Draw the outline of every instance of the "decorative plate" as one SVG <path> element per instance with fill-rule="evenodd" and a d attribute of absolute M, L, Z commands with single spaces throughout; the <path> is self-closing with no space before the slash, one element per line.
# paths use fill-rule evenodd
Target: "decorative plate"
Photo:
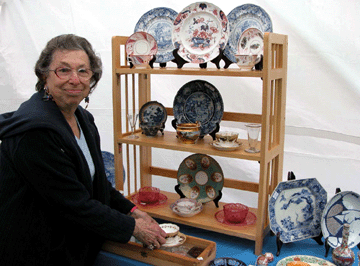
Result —
<path fill-rule="evenodd" d="M 245 263 L 240 260 L 233 258 L 226 257 L 222 257 L 220 258 L 216 258 L 209 263 L 209 266 L 226 266 L 230 265 L 235 266 L 248 266 Z"/>
<path fill-rule="evenodd" d="M 151 207 L 165 204 L 167 201 L 167 196 L 161 193 L 159 195 L 159 202 L 151 203 L 149 203 L 141 202 L 139 198 L 139 193 L 135 193 L 131 198 L 134 204 L 146 207 Z"/>
<path fill-rule="evenodd" d="M 360 241 L 360 195 L 354 192 L 350 191 L 346 191 L 337 193 L 326 205 L 322 216 L 321 225 L 322 232 L 324 237 L 328 242 L 331 247 L 335 248 L 341 245 L 342 241 L 342 234 L 343 224 L 347 223 L 350 224 L 349 236 L 348 243 L 348 247 L 351 248 L 355 247 Z"/>
<path fill-rule="evenodd" d="M 164 106 L 160 103 L 156 101 L 150 101 L 146 103 L 140 108 L 139 115 L 139 119 L 140 123 L 160 123 L 162 124 L 166 122 L 167 118 L 167 112 Z"/>
<path fill-rule="evenodd" d="M 311 178 L 309 179 L 295 180 L 280 182 L 272 194 L 269 203 L 270 229 L 276 234 L 280 232 L 280 240 L 284 243 L 292 242 L 314 237 L 319 236 L 321 232 L 321 215 L 325 207 L 327 200 L 327 193 L 324 189 L 318 182 L 316 178 Z"/>
<path fill-rule="evenodd" d="M 155 39 L 157 43 L 158 49 L 155 62 L 158 63 L 165 63 L 174 59 L 173 52 L 175 48 L 172 42 L 172 30 L 173 24 L 178 13 L 172 9 L 164 7 L 158 7 L 160 8 L 155 8 L 143 14 L 137 23 L 134 32 L 142 31 L 151 34 Z"/>
<path fill-rule="evenodd" d="M 312 266 L 334 266 L 336 265 L 328 261 L 317 257 L 305 255 L 292 255 L 294 256 L 289 256 L 282 259 L 278 262 L 276 266 L 285 266 L 289 263 L 295 261 L 301 261 L 309 264 Z"/>
<path fill-rule="evenodd" d="M 263 38 L 263 32 L 256 28 L 250 28 L 246 30 L 245 30 L 241 36 L 238 45 L 238 54 L 243 55 L 251 55 L 249 54 L 255 55 L 259 55 L 263 54 L 263 49 L 264 43 Z"/>
<path fill-rule="evenodd" d="M 105 170 L 106 176 L 108 180 L 112 185 L 114 188 L 115 186 L 115 175 L 114 158 L 114 154 L 111 153 L 106 151 L 102 151 L 102 156 L 105 168 Z M 125 173 L 125 169 L 123 169 L 123 181 L 125 181 L 126 174 Z"/>
<path fill-rule="evenodd" d="M 219 196 L 219 191 L 221 191 L 223 187 L 224 181 L 224 177 L 223 172 L 219 164 L 211 157 L 207 155 L 203 154 L 193 154 L 184 159 L 180 165 L 178 171 L 177 176 L 178 184 L 180 185 L 180 189 L 185 196 L 185 197 L 193 199 L 201 203 L 205 203 L 213 200 Z"/>
<path fill-rule="evenodd" d="M 156 41 L 153 36 L 145 32 L 134 32 L 127 40 L 125 46 L 125 48 L 127 55 L 154 55 L 158 52 L 156 51 L 158 50 Z"/>
<path fill-rule="evenodd" d="M 263 32 L 273 32 L 272 23 L 270 17 L 266 11 L 259 6 L 252 4 L 244 4 L 233 9 L 227 16 L 229 21 L 230 31 L 229 39 L 224 51 L 225 56 L 230 60 L 236 64 L 236 60 L 235 56 L 238 52 L 238 43 L 240 39 L 241 34 L 247 29 L 251 27 L 260 29 Z"/>
<path fill-rule="evenodd" d="M 186 235 L 180 232 L 176 235 L 177 236 L 171 237 L 166 238 L 166 242 L 160 246 L 163 248 L 168 247 L 174 247 L 179 246 L 185 243 L 186 239 Z"/>
<path fill-rule="evenodd" d="M 242 223 L 232 223 L 225 220 L 224 211 L 225 210 L 221 210 L 217 212 L 216 211 L 215 216 L 216 220 L 221 223 L 234 226 L 242 226 L 251 225 L 256 223 L 257 218 L 255 214 L 249 211 L 245 219 Z"/>
<path fill-rule="evenodd" d="M 197 200 L 187 198 L 183 198 L 178 200 L 177 201 L 170 205 L 171 210 L 176 214 L 183 217 L 191 217 L 201 212 L 203 208 L 203 207 L 202 203 L 195 201 Z"/>
<path fill-rule="evenodd" d="M 224 145 L 219 142 L 215 140 L 209 144 L 214 148 L 218 150 L 225 151 L 232 151 L 237 149 L 243 144 L 239 142 L 234 142 Z"/>
<path fill-rule="evenodd" d="M 179 48 L 178 53 L 184 60 L 194 63 L 204 63 L 210 61 L 219 55 L 219 48 L 224 49 L 228 39 L 229 33 L 228 21 L 225 13 L 216 6 L 210 3 L 204 2 L 198 2 L 190 5 L 185 8 L 179 13 L 174 22 L 173 33 L 172 38 L 175 48 Z"/>
<path fill-rule="evenodd" d="M 180 88 L 175 97 L 173 104 L 174 117 L 177 121 L 178 124 L 183 123 L 195 123 L 199 121 L 201 124 L 200 136 L 203 136 L 212 132 L 216 129 L 222 118 L 224 110 L 224 106 L 222 98 L 218 90 L 213 85 L 206 81 L 200 80 L 195 80 L 187 83 Z"/>

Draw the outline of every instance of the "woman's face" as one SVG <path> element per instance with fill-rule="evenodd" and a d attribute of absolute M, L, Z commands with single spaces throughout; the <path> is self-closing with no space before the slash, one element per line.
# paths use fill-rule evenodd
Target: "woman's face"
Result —
<path fill-rule="evenodd" d="M 90 79 L 87 80 L 77 75 L 78 71 L 82 69 L 90 69 L 90 64 L 88 56 L 83 50 L 56 50 L 53 55 L 51 65 L 50 63 L 49 70 L 55 70 L 61 68 L 63 73 L 67 69 L 72 69 L 70 76 L 61 79 L 54 71 L 49 71 L 49 74 L 46 80 L 46 86 L 48 87 L 49 93 L 53 98 L 56 103 L 63 112 L 74 112 L 82 100 L 89 95 L 90 89 Z"/>

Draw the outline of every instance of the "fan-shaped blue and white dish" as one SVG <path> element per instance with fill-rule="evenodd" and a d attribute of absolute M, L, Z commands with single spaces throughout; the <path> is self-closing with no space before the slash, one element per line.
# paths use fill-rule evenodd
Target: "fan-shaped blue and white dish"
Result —
<path fill-rule="evenodd" d="M 309 179 L 295 180 L 280 182 L 272 194 L 269 203 L 270 229 L 276 234 L 280 233 L 280 239 L 283 243 L 287 243 L 305 239 L 319 236 L 321 233 L 321 216 L 327 202 L 327 193 L 317 180 L 316 178 L 311 178 Z"/>
<path fill-rule="evenodd" d="M 264 32 L 273 32 L 272 22 L 267 12 L 259 6 L 252 4 L 245 4 L 235 8 L 229 13 L 227 17 L 229 22 L 230 29 L 230 33 L 228 41 L 224 51 L 225 56 L 230 60 L 236 64 L 236 60 L 235 56 L 238 52 L 238 43 L 241 36 L 244 31 L 249 28 L 256 28 Z"/>
<path fill-rule="evenodd" d="M 199 122 L 201 123 L 200 136 L 204 136 L 214 131 L 222 118 L 224 110 L 224 106 L 222 98 L 218 90 L 209 82 L 201 80 L 195 80 L 187 83 L 180 88 L 175 97 L 173 104 L 174 117 L 177 123 L 194 123 Z"/>
<path fill-rule="evenodd" d="M 115 172 L 114 159 L 114 155 L 111 153 L 106 151 L 102 151 L 102 156 L 105 168 L 105 171 L 108 181 L 113 185 L 111 186 L 115 187 Z M 125 168 L 123 171 L 123 181 L 125 181 Z"/>
<path fill-rule="evenodd" d="M 142 106 L 139 112 L 139 119 L 140 123 L 155 123 L 162 124 L 166 122 L 167 118 L 167 112 L 164 106 L 160 103 L 156 101 L 149 101 Z"/>
<path fill-rule="evenodd" d="M 174 21 L 178 13 L 172 9 L 164 7 L 159 7 L 151 10 L 142 15 L 135 27 L 134 32 L 142 31 L 151 34 L 155 39 L 157 43 L 158 49 L 155 62 L 158 63 L 165 63 L 174 59 L 173 53 L 174 47 L 172 40 L 172 29 Z"/>
<path fill-rule="evenodd" d="M 336 194 L 327 204 L 323 213 L 321 223 L 321 227 L 324 239 L 327 239 L 328 244 L 332 247 L 335 248 L 341 245 L 342 241 L 342 231 L 344 223 L 350 224 L 349 236 L 348 243 L 348 247 L 351 248 L 355 247 L 360 241 L 360 195 L 354 192 L 350 191 L 344 191 Z"/>

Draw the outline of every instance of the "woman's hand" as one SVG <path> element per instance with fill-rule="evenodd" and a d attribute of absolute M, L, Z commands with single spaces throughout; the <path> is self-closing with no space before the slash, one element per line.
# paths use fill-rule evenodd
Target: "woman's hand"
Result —
<path fill-rule="evenodd" d="M 166 234 L 160 227 L 156 221 L 149 215 L 147 213 L 137 209 L 130 215 L 135 218 L 135 228 L 133 233 L 134 237 L 145 245 L 151 247 L 158 248 L 167 241 L 165 240 Z"/>

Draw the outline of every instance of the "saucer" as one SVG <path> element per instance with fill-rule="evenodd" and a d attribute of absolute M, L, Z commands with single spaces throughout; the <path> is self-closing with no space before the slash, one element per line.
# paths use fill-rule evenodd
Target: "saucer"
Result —
<path fill-rule="evenodd" d="M 247 216 L 246 217 L 244 222 L 240 223 L 231 223 L 226 221 L 224 215 L 224 210 L 221 210 L 217 212 L 216 211 L 215 216 L 216 220 L 221 223 L 234 226 L 243 226 L 255 224 L 257 219 L 255 214 L 249 211 Z"/>
<path fill-rule="evenodd" d="M 228 143 L 230 144 L 225 144 L 225 145 L 215 140 L 209 144 L 216 149 L 218 150 L 227 151 L 232 151 L 237 149 L 243 144 L 239 142 Z"/>
<path fill-rule="evenodd" d="M 161 193 L 159 195 L 159 201 L 154 203 L 145 203 L 140 201 L 139 198 L 139 193 L 136 193 L 136 194 L 131 197 L 133 198 L 131 198 L 134 203 L 134 204 L 146 207 L 150 207 L 160 205 L 165 204 L 167 200 L 167 196 Z"/>
<path fill-rule="evenodd" d="M 172 237 L 170 237 L 166 238 L 166 243 L 160 246 L 163 247 L 174 247 L 179 246 L 185 243 L 186 239 L 186 235 L 182 234 L 184 233 L 179 232 L 176 236 Z"/>

